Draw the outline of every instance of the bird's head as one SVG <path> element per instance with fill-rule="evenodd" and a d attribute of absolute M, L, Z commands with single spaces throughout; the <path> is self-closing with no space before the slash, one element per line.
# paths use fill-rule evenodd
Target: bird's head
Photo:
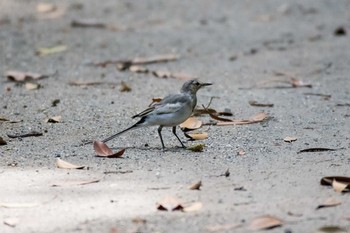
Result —
<path fill-rule="evenodd" d="M 200 82 L 199 80 L 195 79 L 191 80 L 190 80 L 184 83 L 181 89 L 181 92 L 186 93 L 196 94 L 197 91 L 201 88 L 205 86 L 213 85 L 211 84 L 213 83 L 208 83 Z"/>

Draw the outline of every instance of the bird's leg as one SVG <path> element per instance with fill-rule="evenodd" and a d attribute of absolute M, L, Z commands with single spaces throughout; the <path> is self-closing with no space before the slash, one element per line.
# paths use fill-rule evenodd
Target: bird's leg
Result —
<path fill-rule="evenodd" d="M 180 139 L 176 133 L 176 126 L 173 126 L 172 130 L 173 134 L 174 134 L 181 144 L 183 148 L 187 148 L 186 147 Z"/>
<path fill-rule="evenodd" d="M 158 132 L 161 142 L 163 151 L 164 150 L 165 150 L 164 142 L 163 141 L 161 132 L 163 127 L 163 126 L 160 125 L 158 128 Z"/>

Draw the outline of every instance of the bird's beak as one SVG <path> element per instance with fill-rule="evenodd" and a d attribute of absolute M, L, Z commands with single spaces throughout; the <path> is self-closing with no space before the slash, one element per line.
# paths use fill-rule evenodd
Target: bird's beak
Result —
<path fill-rule="evenodd" d="M 201 86 L 208 86 L 212 85 L 212 83 L 201 83 Z"/>

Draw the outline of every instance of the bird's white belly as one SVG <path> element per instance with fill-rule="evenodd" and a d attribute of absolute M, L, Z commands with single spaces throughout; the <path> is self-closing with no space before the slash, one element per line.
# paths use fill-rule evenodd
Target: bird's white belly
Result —
<path fill-rule="evenodd" d="M 185 108 L 173 113 L 159 114 L 152 114 L 148 116 L 147 117 L 147 125 L 159 125 L 166 126 L 170 127 L 178 125 L 182 123 L 189 118 L 192 113 L 192 110 L 190 109 Z"/>

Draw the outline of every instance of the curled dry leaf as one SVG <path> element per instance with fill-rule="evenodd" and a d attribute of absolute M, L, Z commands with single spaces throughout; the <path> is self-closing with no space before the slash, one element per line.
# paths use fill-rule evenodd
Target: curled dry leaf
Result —
<path fill-rule="evenodd" d="M 180 125 L 181 128 L 186 131 L 191 130 L 197 129 L 201 127 L 203 123 L 203 122 L 198 119 L 199 118 L 193 117 L 191 117 L 186 120 L 186 121 L 181 124 Z"/>
<path fill-rule="evenodd" d="M 28 81 L 25 85 L 25 88 L 28 90 L 36 90 L 40 88 L 40 84 L 34 83 L 28 83 Z"/>
<path fill-rule="evenodd" d="M 160 70 L 154 70 L 156 71 L 152 71 L 152 73 L 155 77 L 162 78 L 170 78 L 172 77 L 172 73 L 170 71 Z"/>
<path fill-rule="evenodd" d="M 332 186 L 335 191 L 340 193 L 343 192 L 349 192 L 350 190 L 350 183 L 347 182 L 347 183 L 340 182 L 335 179 L 334 179 L 332 183 Z"/>
<path fill-rule="evenodd" d="M 30 81 L 37 80 L 49 77 L 46 75 L 39 74 L 37 73 L 27 72 L 17 71 L 15 70 L 5 71 L 5 75 L 10 81 L 19 82 L 25 82 Z"/>
<path fill-rule="evenodd" d="M 0 146 L 3 145 L 7 145 L 7 143 L 1 136 L 0 138 Z"/>
<path fill-rule="evenodd" d="M 162 101 L 162 98 L 160 97 L 155 97 L 157 98 L 152 98 L 152 101 L 149 105 L 149 107 L 156 103 L 158 103 Z"/>
<path fill-rule="evenodd" d="M 52 187 L 60 187 L 67 186 L 84 185 L 96 183 L 100 181 L 100 179 L 94 179 L 92 180 L 79 180 L 69 181 L 57 182 L 52 184 Z"/>
<path fill-rule="evenodd" d="M 93 144 L 94 149 L 97 155 L 97 157 L 114 158 L 121 158 L 125 151 L 125 149 L 123 149 L 115 153 L 104 143 L 100 141 L 94 141 Z"/>
<path fill-rule="evenodd" d="M 36 51 L 36 55 L 40 56 L 44 56 L 57 53 L 63 52 L 67 50 L 67 46 L 65 45 L 60 45 L 58 46 L 46 48 L 40 48 Z"/>
<path fill-rule="evenodd" d="M 208 133 L 204 132 L 205 133 L 191 133 L 187 134 L 187 133 L 184 134 L 186 137 L 191 139 L 192 140 L 204 140 L 208 138 Z"/>
<path fill-rule="evenodd" d="M 232 120 L 228 122 L 219 122 L 215 125 L 219 126 L 236 125 L 241 125 L 257 123 L 262 122 L 268 119 L 269 117 L 269 115 L 263 112 L 260 112 L 256 114 L 248 119 L 241 119 L 243 120 L 238 119 Z"/>
<path fill-rule="evenodd" d="M 183 206 L 180 200 L 174 197 L 170 196 L 166 197 L 164 199 L 157 203 L 157 209 L 159 210 L 166 211 L 170 211 L 183 210 Z"/>
<path fill-rule="evenodd" d="M 233 116 L 233 114 L 231 110 L 232 109 L 226 108 L 225 107 L 224 111 L 218 112 L 218 115 L 221 116 Z"/>
<path fill-rule="evenodd" d="M 205 145 L 203 144 L 196 144 L 198 145 L 194 145 L 186 148 L 189 150 L 195 152 L 203 152 L 203 151 L 205 147 Z"/>
<path fill-rule="evenodd" d="M 325 148 L 306 148 L 308 149 L 303 149 L 297 152 L 299 155 L 299 153 L 310 152 L 318 152 L 331 151 L 335 151 L 339 149 Z"/>
<path fill-rule="evenodd" d="M 263 103 L 259 103 L 256 101 L 249 101 L 249 103 L 251 106 L 260 107 L 273 107 L 274 105 L 275 104 Z"/>
<path fill-rule="evenodd" d="M 71 27 L 79 27 L 88 28 L 86 27 L 95 28 L 107 28 L 108 26 L 107 24 L 99 21 L 95 19 L 76 19 L 71 22 Z"/>
<path fill-rule="evenodd" d="M 31 131 L 31 132 L 23 134 L 11 135 L 13 134 L 8 134 L 6 135 L 10 138 L 19 138 L 30 137 L 34 137 L 43 136 L 43 133 L 35 131 Z"/>
<path fill-rule="evenodd" d="M 341 204 L 341 201 L 338 200 L 334 198 L 328 198 L 327 200 L 322 203 L 323 204 L 318 205 L 316 209 L 324 208 L 327 207 L 331 207 L 336 206 Z"/>
<path fill-rule="evenodd" d="M 121 85 L 120 90 L 122 92 L 130 92 L 132 90 L 130 86 L 125 83 L 124 81 L 121 81 Z"/>
<path fill-rule="evenodd" d="M 56 165 L 58 168 L 67 169 L 82 169 L 86 166 L 81 166 L 72 164 L 63 160 L 59 158 L 56 161 Z"/>
<path fill-rule="evenodd" d="M 269 229 L 280 226 L 283 224 L 282 220 L 279 219 L 275 217 L 268 215 L 264 216 L 261 216 L 256 218 L 251 222 L 250 227 L 253 230 L 260 230 Z"/>
<path fill-rule="evenodd" d="M 285 142 L 289 142 L 289 143 L 297 140 L 297 138 L 292 136 L 288 136 L 283 139 Z"/>
<path fill-rule="evenodd" d="M 195 203 L 191 203 L 190 205 L 184 207 L 183 210 L 185 212 L 195 212 L 201 210 L 203 208 L 203 204 L 200 202 L 193 202 Z"/>
<path fill-rule="evenodd" d="M 344 228 L 338 226 L 332 225 L 328 226 L 324 226 L 318 229 L 319 230 L 315 233 L 347 233 L 348 231 Z"/>
<path fill-rule="evenodd" d="M 202 182 L 200 181 L 197 182 L 192 184 L 188 187 L 188 189 L 193 190 L 200 190 L 201 185 L 202 187 Z"/>
<path fill-rule="evenodd" d="M 62 118 L 61 116 L 56 116 L 49 118 L 44 122 L 49 123 L 57 123 L 61 122 Z"/>
<path fill-rule="evenodd" d="M 96 81 L 71 81 L 67 84 L 74 86 L 86 86 L 99 85 L 104 84 L 104 82 Z"/>

